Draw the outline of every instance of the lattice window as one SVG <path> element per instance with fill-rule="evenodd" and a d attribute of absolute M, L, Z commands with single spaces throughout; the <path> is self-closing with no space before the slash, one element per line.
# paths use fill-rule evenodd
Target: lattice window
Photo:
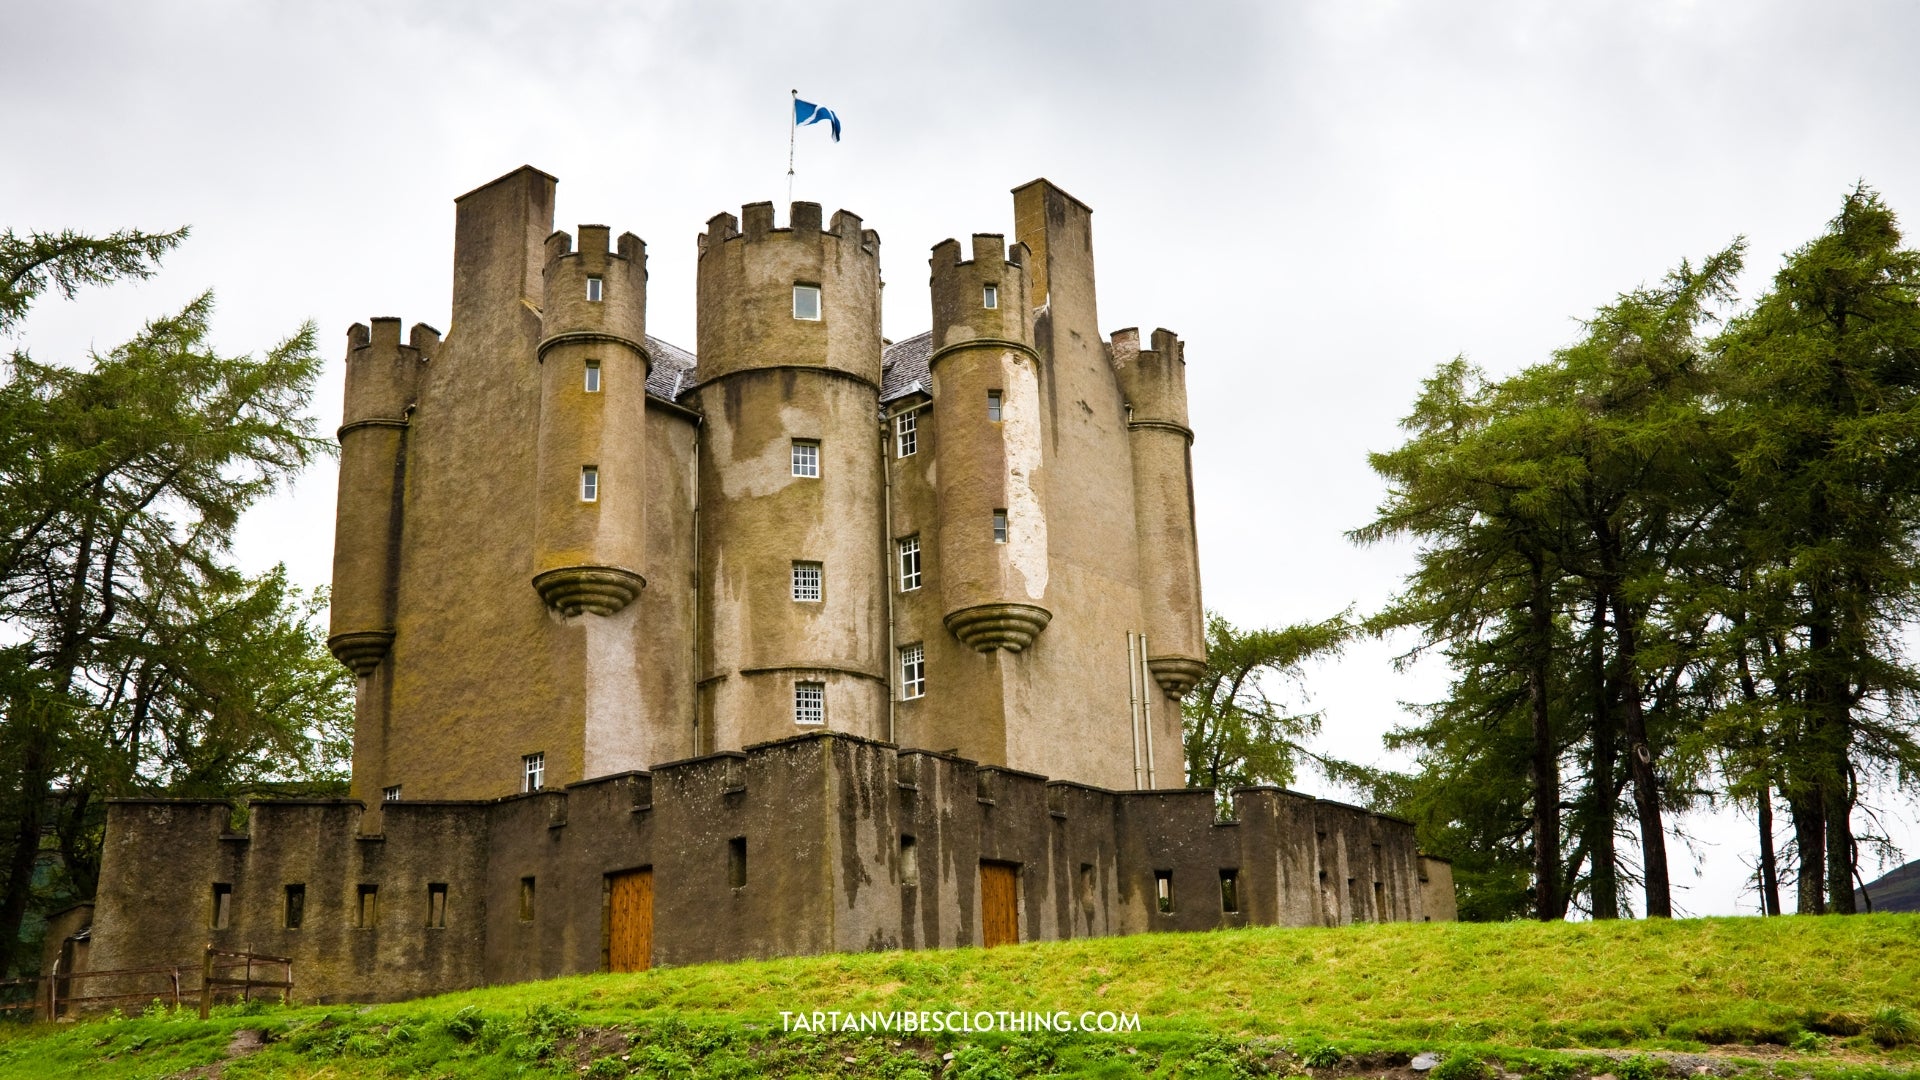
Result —
<path fill-rule="evenodd" d="M 917 448 L 917 414 L 909 412 L 895 417 L 895 433 L 897 457 L 902 458 L 915 455 Z"/>
<path fill-rule="evenodd" d="M 791 465 L 792 475 L 796 477 L 816 478 L 820 477 L 820 444 L 814 440 L 794 439 L 791 444 Z"/>
<path fill-rule="evenodd" d="M 523 756 L 523 792 L 533 792 L 541 790 L 544 786 L 544 772 L 545 768 L 544 751 Z"/>
<path fill-rule="evenodd" d="M 925 656 L 923 645 L 917 643 L 900 648 L 901 678 L 901 693 L 903 699 L 913 699 L 926 696 Z"/>
<path fill-rule="evenodd" d="M 795 687 L 795 723 L 799 725 L 819 726 L 824 724 L 824 706 L 825 688 L 823 683 L 815 682 L 796 682 Z"/>
<path fill-rule="evenodd" d="M 901 592 L 919 589 L 922 584 L 922 570 L 920 538 L 915 535 L 898 541 Z"/>
<path fill-rule="evenodd" d="M 797 562 L 792 563 L 792 599 L 798 602 L 821 602 L 823 593 L 822 578 L 822 564 L 815 562 Z"/>

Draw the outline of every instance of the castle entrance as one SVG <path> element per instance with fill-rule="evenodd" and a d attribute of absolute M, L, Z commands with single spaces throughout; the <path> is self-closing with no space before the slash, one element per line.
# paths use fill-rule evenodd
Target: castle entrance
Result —
<path fill-rule="evenodd" d="M 1017 868 L 1012 864 L 982 861 L 980 869 L 981 883 L 980 893 L 983 945 L 987 947 L 1017 943 L 1019 939 L 1017 900 Z"/>
<path fill-rule="evenodd" d="M 620 972 L 644 971 L 650 967 L 653 941 L 653 872 L 651 867 L 607 875 L 608 904 L 607 959 L 609 971 Z"/>

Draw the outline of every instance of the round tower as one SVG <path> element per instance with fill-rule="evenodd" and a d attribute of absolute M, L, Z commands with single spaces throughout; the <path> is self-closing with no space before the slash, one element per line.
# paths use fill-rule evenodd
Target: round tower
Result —
<path fill-rule="evenodd" d="M 1109 354 L 1128 407 L 1128 434 L 1132 457 L 1148 666 L 1159 686 L 1176 699 L 1193 686 L 1204 670 L 1206 653 L 1194 517 L 1190 448 L 1193 436 L 1188 421 L 1183 344 L 1171 330 L 1155 329 L 1149 350 L 1141 350 L 1137 328 L 1129 328 L 1112 334 Z"/>
<path fill-rule="evenodd" d="M 649 358 L 645 350 L 645 245 L 629 232 L 610 251 L 607 226 L 582 225 L 577 252 L 566 232 L 555 232 L 546 240 L 541 340 L 538 347 L 541 385 L 533 585 L 547 605 L 564 615 L 612 615 L 633 601 L 645 584 L 640 571 L 645 564 L 645 405 Z"/>
<path fill-rule="evenodd" d="M 933 351 L 930 357 L 938 460 L 934 481 L 940 520 L 937 563 L 947 627 L 962 643 L 981 652 L 1025 650 L 1050 621 L 1052 613 L 1042 604 L 1047 590 L 1049 551 L 1043 483 L 1039 359 L 1035 349 L 1027 248 L 1017 242 L 1009 252 L 998 234 L 975 234 L 971 260 L 962 260 L 959 242 L 947 239 L 932 252 Z"/>
<path fill-rule="evenodd" d="M 411 343 L 402 345 L 398 318 L 375 318 L 371 327 L 358 323 L 349 329 L 342 425 L 337 433 L 341 449 L 329 646 L 336 658 L 362 679 L 375 673 L 394 639 L 393 599 L 402 508 L 405 431 L 416 393 L 419 367 L 439 341 L 438 332 L 420 323 L 413 328 Z"/>
<path fill-rule="evenodd" d="M 760 203 L 714 217 L 700 240 L 697 342 L 699 384 L 693 392 L 703 417 L 698 471 L 701 653 L 700 716 L 702 749 L 723 750 L 825 728 L 883 740 L 889 691 L 883 510 L 885 494 L 878 426 L 881 367 L 879 237 L 842 209 L 824 229 L 818 204 L 793 203 L 789 228 L 775 228 L 773 204 Z"/>

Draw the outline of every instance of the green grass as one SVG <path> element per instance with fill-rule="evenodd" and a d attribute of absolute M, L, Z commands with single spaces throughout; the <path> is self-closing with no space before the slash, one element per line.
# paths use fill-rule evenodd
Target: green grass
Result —
<path fill-rule="evenodd" d="M 1411 924 L 1138 936 L 978 950 L 873 953 L 667 969 L 635 975 L 596 975 L 486 989 L 386 1006 L 304 1006 L 213 1018 L 155 1016 L 0 1030 L 0 1079 L 162 1077 L 221 1062 L 223 1080 L 262 1078 L 592 1076 L 928 1076 L 980 1078 L 1037 1074 L 1230 1077 L 1389 1067 L 1422 1050 L 1451 1055 L 1441 1079 L 1477 1080 L 1503 1069 L 1551 1080 L 1609 1072 L 1623 1080 L 1657 1080 L 1676 1068 L 1673 1053 L 1708 1053 L 1733 1073 L 1859 1080 L 1920 1074 L 1920 915 L 1876 915 L 1845 918 L 1721 919 L 1580 924 Z M 896 1035 L 783 1032 L 780 1012 L 1007 1010 L 1138 1013 L 1141 1031 L 1120 1035 Z M 260 1052 L 224 1061 L 234 1031 L 265 1030 L 269 1044 Z"/>

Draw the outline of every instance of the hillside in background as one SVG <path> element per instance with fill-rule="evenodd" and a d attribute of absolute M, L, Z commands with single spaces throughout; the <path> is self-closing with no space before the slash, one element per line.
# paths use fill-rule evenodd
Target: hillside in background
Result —
<path fill-rule="evenodd" d="M 596 975 L 478 990 L 388 1006 L 230 1007 L 208 1022 L 186 1014 L 0 1029 L 0 1078 L 188 1076 L 246 1078 L 591 1076 L 858 1076 L 994 1078 L 1025 1075 L 1216 1076 L 1367 1074 L 1411 1079 L 1410 1060 L 1425 1052 L 1455 1059 L 1434 1080 L 1494 1080 L 1468 1060 L 1481 1058 L 1533 1080 L 1571 1080 L 1611 1073 L 1626 1080 L 1697 1076 L 1812 1076 L 1843 1080 L 1920 1075 L 1920 915 L 1590 923 L 1400 924 L 1127 936 L 996 948 L 849 954 Z M 783 1031 L 782 1013 L 815 1012 L 1097 1012 L 1139 1016 L 1139 1030 L 1121 1033 L 918 1034 Z"/>

